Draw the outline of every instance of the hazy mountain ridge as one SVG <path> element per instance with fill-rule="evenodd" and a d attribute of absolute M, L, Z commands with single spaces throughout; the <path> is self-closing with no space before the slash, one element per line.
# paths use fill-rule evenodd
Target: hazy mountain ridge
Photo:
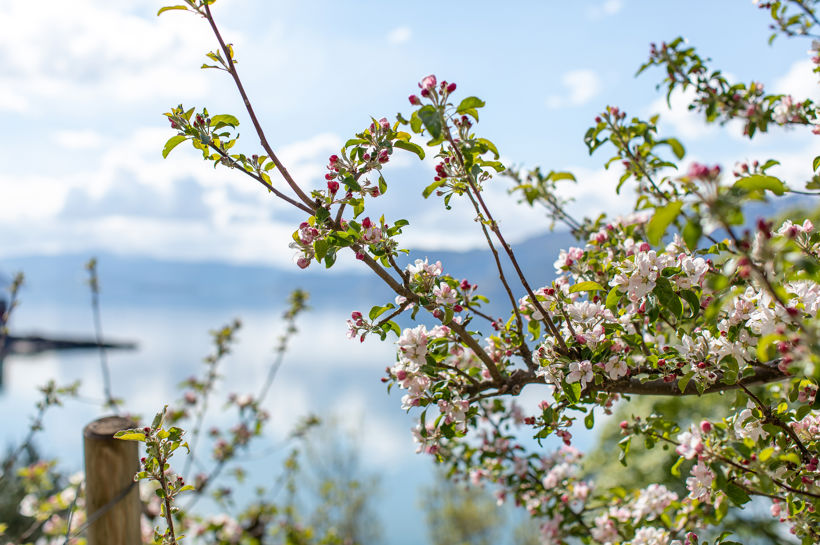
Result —
<path fill-rule="evenodd" d="M 259 265 L 241 265 L 216 262 L 188 262 L 139 257 L 128 257 L 110 254 L 97 254 L 103 304 L 110 305 L 208 307 L 240 306 L 255 308 L 281 305 L 288 292 L 296 288 L 305 289 L 311 293 L 312 306 L 361 308 L 362 302 L 373 304 L 386 300 L 392 300 L 393 296 L 383 283 L 365 271 L 335 271 L 331 275 L 315 262 L 309 269 L 283 269 Z M 86 264 L 91 255 L 68 255 L 12 257 L 0 260 L 0 270 L 7 275 L 22 271 L 27 279 L 20 299 L 41 302 L 56 300 L 68 303 L 86 304 L 88 300 Z M 445 272 L 457 278 L 466 278 L 479 285 L 479 291 L 497 302 L 506 298 L 498 285 L 495 265 L 489 250 L 481 249 L 462 252 L 431 250 L 415 250 L 402 260 L 401 264 L 424 258 L 441 261 Z M 518 261 L 533 285 L 541 286 L 553 277 L 553 263 L 560 249 L 572 244 L 574 240 L 567 232 L 552 232 L 513 245 Z M 515 275 L 502 252 L 501 258 L 509 274 Z"/>

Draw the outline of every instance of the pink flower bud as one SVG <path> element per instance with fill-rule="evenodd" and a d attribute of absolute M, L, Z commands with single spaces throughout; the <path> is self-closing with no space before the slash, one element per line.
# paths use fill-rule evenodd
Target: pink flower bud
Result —
<path fill-rule="evenodd" d="M 454 83 L 450 83 L 447 87 L 447 92 L 449 93 L 453 93 L 456 89 L 456 84 Z"/>
<path fill-rule="evenodd" d="M 435 88 L 437 81 L 435 75 L 429 75 L 425 77 L 420 81 L 419 86 L 423 91 L 429 91 Z"/>
<path fill-rule="evenodd" d="M 297 266 L 303 269 L 307 268 L 310 264 L 310 259 L 304 256 L 302 256 L 297 259 Z"/>
<path fill-rule="evenodd" d="M 413 105 L 419 105 L 421 104 L 421 100 L 415 95 L 410 95 L 408 99 L 409 99 L 409 102 Z"/>
<path fill-rule="evenodd" d="M 712 428 L 712 423 L 707 420 L 703 420 L 700 424 L 700 428 L 703 433 L 708 433 L 710 432 Z"/>

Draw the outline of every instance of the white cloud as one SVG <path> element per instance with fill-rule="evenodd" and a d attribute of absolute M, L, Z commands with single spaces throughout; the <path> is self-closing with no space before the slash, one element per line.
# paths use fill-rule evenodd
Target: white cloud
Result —
<path fill-rule="evenodd" d="M 615 15 L 617 13 L 623 8 L 623 0 L 604 0 L 603 2 L 592 6 L 588 6 L 586 10 L 587 16 L 593 19 L 598 19 L 603 17 Z"/>
<path fill-rule="evenodd" d="M 688 105 L 695 99 L 695 90 L 690 86 L 686 91 L 677 90 L 672 93 L 668 105 L 665 96 L 659 97 L 649 105 L 643 113 L 646 117 L 656 114 L 660 114 L 660 123 L 664 128 L 663 133 L 672 136 L 688 140 L 697 140 L 715 136 L 724 132 L 738 130 L 737 124 L 741 122 L 730 122 L 728 129 L 717 124 L 707 124 L 702 113 L 688 109 Z M 740 134 L 742 134 L 742 127 L 740 127 Z"/>
<path fill-rule="evenodd" d="M 786 74 L 774 82 L 773 89 L 774 93 L 788 94 L 792 95 L 795 99 L 802 100 L 809 98 L 815 101 L 820 101 L 820 83 L 818 74 L 813 72 L 814 64 L 808 59 L 793 63 Z"/>
<path fill-rule="evenodd" d="M 291 253 L 287 246 L 298 223 L 288 205 L 277 200 L 251 179 L 224 168 L 210 168 L 196 151 L 180 146 L 164 161 L 159 153 L 171 130 L 145 127 L 137 129 L 124 138 L 113 139 L 91 132 L 56 133 L 53 138 L 76 148 L 72 152 L 87 166 L 67 172 L 44 173 L 0 174 L 0 193 L 3 197 L 4 212 L 0 220 L 0 245 L 3 255 L 76 252 L 99 250 L 184 260 L 219 259 L 236 262 L 254 262 L 290 266 Z M 340 138 L 325 132 L 312 138 L 281 147 L 281 156 L 294 176 L 307 186 L 319 185 L 328 156 L 340 147 Z M 285 186 L 280 178 L 274 175 L 274 185 Z M 97 142 L 101 149 L 88 149 Z"/>
<path fill-rule="evenodd" d="M 100 147 L 102 143 L 102 137 L 97 131 L 91 130 L 61 130 L 53 133 L 52 137 L 57 144 L 62 147 L 69 150 L 77 150 L 94 149 Z"/>
<path fill-rule="evenodd" d="M 17 113 L 23 113 L 29 111 L 29 102 L 24 94 L 14 90 L 14 84 L 6 78 L 0 77 L 0 111 L 5 111 Z"/>
<path fill-rule="evenodd" d="M 404 43 L 410 40 L 412 36 L 412 30 L 408 27 L 402 26 L 391 30 L 387 37 L 389 43 L 396 45 Z"/>
<path fill-rule="evenodd" d="M 209 87 L 207 75 L 187 69 L 201 63 L 202 53 L 213 47 L 207 28 L 195 17 L 180 15 L 142 17 L 127 12 L 120 5 L 102 0 L 78 0 L 69 3 L 57 2 L 44 9 L 39 3 L 18 1 L 0 3 L 0 19 L 7 22 L 0 37 L 0 56 L 4 62 L 3 75 L 0 79 L 0 108 L 20 112 L 53 113 L 56 106 L 71 106 L 72 110 L 99 109 L 130 102 L 147 102 L 181 96 L 200 98 Z M 144 2 L 143 12 L 156 11 L 150 7 L 158 2 Z"/>
<path fill-rule="evenodd" d="M 565 90 L 565 93 L 561 95 L 552 95 L 547 98 L 547 107 L 554 109 L 570 106 L 580 106 L 587 103 L 600 93 L 602 85 L 600 78 L 595 72 L 589 69 L 577 69 L 563 74 L 561 78 L 561 83 Z"/>

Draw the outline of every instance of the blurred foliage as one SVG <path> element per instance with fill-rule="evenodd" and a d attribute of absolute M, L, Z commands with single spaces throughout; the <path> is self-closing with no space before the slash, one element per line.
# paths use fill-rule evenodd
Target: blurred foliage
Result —
<path fill-rule="evenodd" d="M 650 396 L 634 396 L 627 402 L 621 403 L 606 424 L 598 428 L 599 433 L 596 447 L 585 456 L 586 464 L 585 468 L 594 479 L 597 488 L 604 489 L 620 486 L 645 487 L 652 483 L 662 484 L 682 497 L 689 493 L 681 479 L 672 475 L 670 470 L 678 459 L 678 455 L 670 445 L 661 443 L 649 450 L 641 442 L 633 441 L 630 451 L 630 464 L 624 467 L 613 454 L 619 451 L 617 444 L 623 437 L 619 422 L 638 416 L 644 418 L 651 414 L 675 415 L 683 429 L 693 422 L 699 422 L 704 419 L 720 420 L 727 412 L 735 394 L 730 392 L 723 394 L 711 394 L 700 397 Z M 778 532 L 779 522 L 769 513 L 768 502 L 756 501 L 742 511 L 734 511 L 724 520 L 720 529 L 734 532 L 746 545 L 782 545 L 796 542 Z"/>
<path fill-rule="evenodd" d="M 491 493 L 485 489 L 451 481 L 443 473 L 438 472 L 434 482 L 421 490 L 419 504 L 425 513 L 430 541 L 434 545 L 492 545 L 499 542 L 500 533 L 505 517 Z"/>

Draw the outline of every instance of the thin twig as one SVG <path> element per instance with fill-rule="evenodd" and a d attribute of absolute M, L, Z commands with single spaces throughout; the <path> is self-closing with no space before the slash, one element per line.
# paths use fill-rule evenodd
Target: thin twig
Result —
<path fill-rule="evenodd" d="M 105 401 L 104 407 L 113 409 L 117 413 L 117 402 L 113 397 L 111 387 L 111 380 L 110 369 L 107 356 L 107 352 L 103 342 L 103 335 L 99 296 L 100 292 L 96 258 L 91 258 L 85 267 L 89 273 L 89 278 L 88 282 L 91 293 L 91 302 L 96 343 L 99 349 L 100 363 Z"/>
<path fill-rule="evenodd" d="M 220 46 L 226 57 L 226 65 L 241 96 L 247 112 L 253 124 L 262 146 L 287 183 L 303 203 L 313 211 L 316 207 L 314 203 L 295 181 L 276 155 L 268 142 L 264 132 L 251 104 L 240 79 L 233 59 L 231 50 L 224 41 L 212 15 L 208 2 L 204 3 L 205 15 Z"/>
<path fill-rule="evenodd" d="M 782 421 L 777 415 L 773 414 L 772 409 L 744 385 L 740 385 L 741 389 L 752 399 L 764 415 L 766 422 L 773 424 L 783 430 L 797 446 L 801 453 L 804 462 L 809 463 L 813 457 L 791 427 Z"/>

